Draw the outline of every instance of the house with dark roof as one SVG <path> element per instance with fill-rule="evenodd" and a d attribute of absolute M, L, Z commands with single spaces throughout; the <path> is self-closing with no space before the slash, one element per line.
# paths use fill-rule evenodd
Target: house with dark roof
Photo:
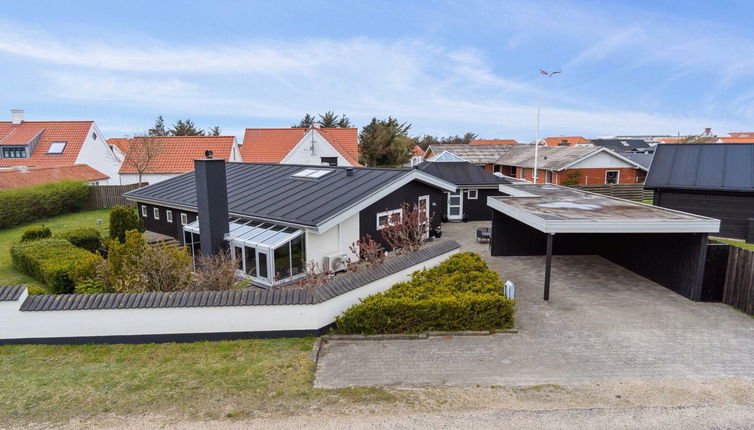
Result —
<path fill-rule="evenodd" d="M 23 110 L 12 110 L 12 121 L 0 121 L 0 170 L 14 168 L 27 169 L 72 167 L 78 165 L 87 165 L 103 175 L 101 181 L 107 184 L 118 184 L 118 172 L 122 157 L 111 149 L 94 121 L 25 121 Z"/>
<path fill-rule="evenodd" d="M 109 177 L 103 173 L 98 171 L 90 166 L 82 164 L 78 165 L 59 167 L 25 168 L 0 169 L 0 191 L 68 180 L 85 182 L 90 185 L 99 185 L 107 183 Z"/>
<path fill-rule="evenodd" d="M 746 240 L 750 243 L 754 243 L 754 144 L 676 144 L 658 146 L 645 184 L 645 188 L 654 190 L 654 205 L 684 211 L 721 220 L 719 236 Z"/>
<path fill-rule="evenodd" d="M 627 158 L 620 154 L 601 147 L 587 146 L 583 147 L 561 146 L 543 146 L 538 149 L 537 157 L 538 183 L 564 184 L 571 185 L 628 184 L 643 183 L 648 169 L 641 164 Z M 534 146 L 526 145 L 517 145 L 512 147 L 496 160 L 495 164 L 499 166 L 499 171 L 504 175 L 532 182 L 535 156 Z"/>
<path fill-rule="evenodd" d="M 145 183 L 154 184 L 194 170 L 194 160 L 203 157 L 206 151 L 212 151 L 214 158 L 235 162 L 243 161 L 240 152 L 235 136 L 147 136 L 127 139 L 119 138 L 109 139 L 108 144 L 112 145 L 115 149 L 125 153 L 125 158 L 118 172 L 121 184 L 136 184 L 139 180 L 139 170 L 142 170 L 141 181 Z M 151 153 L 155 155 L 146 155 Z"/>
<path fill-rule="evenodd" d="M 650 142 L 640 139 L 613 139 L 602 138 L 598 139 L 594 139 L 590 142 L 595 146 L 609 149 L 615 152 L 623 153 L 626 152 L 653 152 L 657 144 L 654 142 Z"/>
<path fill-rule="evenodd" d="M 425 212 L 430 221 L 429 233 L 431 237 L 441 220 L 437 210 L 442 201 L 442 192 L 456 192 L 454 184 L 414 168 L 389 169 L 266 163 L 226 163 L 223 159 L 196 160 L 196 170 L 125 194 L 126 198 L 136 203 L 147 230 L 171 236 L 189 247 L 194 255 L 228 248 L 243 271 L 259 286 L 269 286 L 288 282 L 303 275 L 307 266 L 315 265 L 319 270 L 338 271 L 346 259 L 357 259 L 350 246 L 368 234 L 389 249 L 379 233 L 382 228 L 403 215 L 403 203 Z"/>
<path fill-rule="evenodd" d="M 463 221 L 483 221 L 492 219 L 492 211 L 487 205 L 487 199 L 491 196 L 500 196 L 504 194 L 498 190 L 500 185 L 512 183 L 502 177 L 490 173 L 479 167 L 465 161 L 426 161 L 416 167 L 420 170 L 452 183 L 457 187 L 456 191 L 450 192 L 444 192 L 440 210 L 443 219 L 452 222 Z"/>
<path fill-rule="evenodd" d="M 324 128 L 313 127 L 309 128 L 247 128 L 240 149 L 242 158 L 245 162 L 266 163 L 295 164 L 362 167 L 359 161 L 358 132 L 357 128 Z"/>

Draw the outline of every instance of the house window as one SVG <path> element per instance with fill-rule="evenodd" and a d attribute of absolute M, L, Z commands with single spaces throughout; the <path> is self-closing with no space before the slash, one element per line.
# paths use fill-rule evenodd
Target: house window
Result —
<path fill-rule="evenodd" d="M 97 138 L 97 135 L 94 131 L 92 134 L 93 141 L 94 140 L 98 139 Z"/>
<path fill-rule="evenodd" d="M 181 225 L 187 225 L 188 223 L 188 221 L 187 214 L 183 213 L 180 214 Z"/>
<path fill-rule="evenodd" d="M 160 218 L 159 208 L 153 208 L 153 217 L 155 220 L 159 220 Z"/>
<path fill-rule="evenodd" d="M 548 170 L 545 173 L 545 181 L 547 184 L 551 184 L 553 180 L 553 176 L 552 171 Z"/>
<path fill-rule="evenodd" d="M 605 183 L 608 184 L 618 184 L 619 182 L 619 171 L 615 170 L 610 170 L 605 172 Z"/>
<path fill-rule="evenodd" d="M 142 217 L 147 217 L 147 207 L 146 205 L 142 205 L 141 207 L 141 211 Z"/>
<path fill-rule="evenodd" d="M 526 177 L 526 170 L 527 169 L 523 168 L 521 170 L 521 179 L 525 179 Z"/>
<path fill-rule="evenodd" d="M 493 165 L 493 173 L 500 173 L 502 170 L 502 166 L 498 165 Z"/>
<path fill-rule="evenodd" d="M 386 226 L 400 222 L 402 210 L 397 208 L 396 210 L 392 210 L 378 213 L 376 219 L 377 217 L 377 230 L 380 230 Z"/>
<path fill-rule="evenodd" d="M 325 166 L 337 166 L 338 164 L 338 158 L 336 157 L 321 157 L 321 164 Z"/>
<path fill-rule="evenodd" d="M 166 219 L 168 223 L 172 223 L 173 221 L 173 215 L 171 210 L 166 210 Z"/>
<path fill-rule="evenodd" d="M 66 146 L 67 142 L 52 142 L 48 150 L 47 154 L 62 154 Z"/>
<path fill-rule="evenodd" d="M 517 175 L 517 167 L 515 166 L 511 166 L 510 169 L 510 176 L 515 178 Z"/>
<path fill-rule="evenodd" d="M 27 148 L 24 146 L 2 146 L 2 158 L 27 158 Z"/>
<path fill-rule="evenodd" d="M 471 189 L 467 190 L 467 198 L 471 200 L 479 199 L 478 198 L 478 190 L 476 189 Z"/>

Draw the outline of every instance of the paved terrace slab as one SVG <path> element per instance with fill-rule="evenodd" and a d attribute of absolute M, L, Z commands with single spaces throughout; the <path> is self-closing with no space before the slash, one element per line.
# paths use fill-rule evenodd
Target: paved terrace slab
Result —
<path fill-rule="evenodd" d="M 544 257 L 490 257 L 486 244 L 475 244 L 475 228 L 485 223 L 444 224 L 445 235 L 462 243 L 462 251 L 479 251 L 503 279 L 513 280 L 517 286 L 517 326 L 520 333 L 467 337 L 437 337 L 424 340 L 357 341 L 333 341 L 324 345 L 321 351 L 315 383 L 317 387 L 373 386 L 480 385 L 521 386 L 543 384 L 567 385 L 605 381 L 627 381 L 661 379 L 702 379 L 722 377 L 754 378 L 754 319 L 723 304 L 694 302 L 597 256 L 555 256 L 553 270 L 553 293 L 549 303 L 541 300 Z"/>

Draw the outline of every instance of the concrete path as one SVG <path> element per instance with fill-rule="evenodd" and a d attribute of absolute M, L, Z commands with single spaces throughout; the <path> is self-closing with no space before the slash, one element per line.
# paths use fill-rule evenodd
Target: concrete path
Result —
<path fill-rule="evenodd" d="M 315 383 L 317 387 L 396 385 L 409 386 L 440 385 L 501 385 L 574 384 L 600 381 L 732 377 L 754 377 L 754 319 L 725 305 L 693 302 L 627 270 L 596 256 L 558 256 L 554 258 L 551 302 L 542 301 L 544 257 L 490 257 L 485 245 L 475 243 L 473 234 L 476 224 L 445 224 L 445 236 L 461 241 L 464 249 L 479 251 L 503 279 L 513 280 L 517 286 L 517 325 L 520 333 L 477 337 L 432 338 L 424 340 L 358 341 L 335 341 L 325 344 L 321 351 Z"/>

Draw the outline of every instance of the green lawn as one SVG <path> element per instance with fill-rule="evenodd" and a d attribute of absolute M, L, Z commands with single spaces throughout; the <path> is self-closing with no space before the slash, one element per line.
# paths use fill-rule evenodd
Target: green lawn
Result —
<path fill-rule="evenodd" d="M 168 344 L 51 346 L 31 345 L 0 347 L 0 428 L 37 423 L 57 423 L 71 419 L 94 420 L 101 414 L 114 414 L 120 416 L 151 414 L 199 419 L 208 418 L 265 416 L 299 414 L 325 407 L 342 407 L 393 402 L 398 398 L 382 389 L 357 388 L 338 390 L 313 389 L 314 363 L 309 359 L 314 338 L 286 338 Z"/>
<path fill-rule="evenodd" d="M 105 209 L 64 215 L 35 222 L 7 229 L 0 230 L 0 285 L 9 285 L 23 283 L 32 284 L 36 282 L 31 278 L 14 270 L 12 264 L 9 251 L 12 244 L 19 241 L 24 230 L 30 226 L 37 225 L 44 225 L 50 228 L 54 234 L 61 233 L 81 227 L 90 227 L 100 229 L 104 237 L 108 234 L 107 230 L 109 221 L 109 209 Z M 96 222 L 98 219 L 102 219 L 102 225 L 98 226 Z"/>
<path fill-rule="evenodd" d="M 753 250 L 754 252 L 754 244 L 751 244 L 740 241 L 726 239 L 718 238 L 717 237 L 710 240 L 726 243 L 728 244 L 749 250 Z"/>

